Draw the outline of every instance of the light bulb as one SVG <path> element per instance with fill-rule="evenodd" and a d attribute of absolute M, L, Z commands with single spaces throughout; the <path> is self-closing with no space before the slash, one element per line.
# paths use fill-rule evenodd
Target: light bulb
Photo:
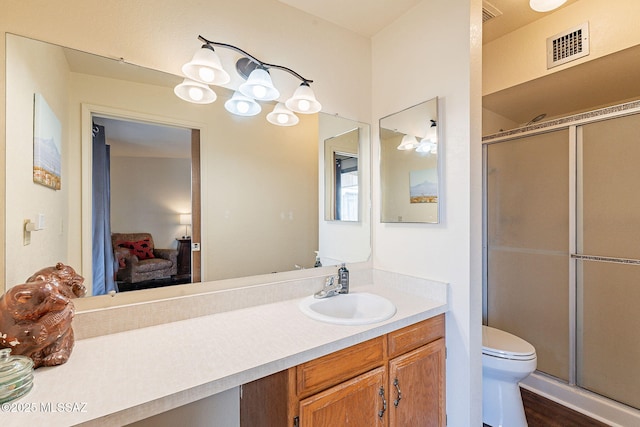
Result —
<path fill-rule="evenodd" d="M 311 106 L 311 104 L 308 100 L 304 99 L 303 99 L 298 102 L 298 109 L 301 111 L 305 112 L 309 110 Z"/>
<path fill-rule="evenodd" d="M 248 112 L 250 107 L 248 102 L 244 101 L 239 101 L 236 105 L 238 112 L 244 114 Z"/>
<path fill-rule="evenodd" d="M 261 85 L 257 85 L 253 87 L 253 93 L 256 99 L 260 99 L 264 97 L 267 93 L 267 88 Z"/>
<path fill-rule="evenodd" d="M 197 87 L 190 87 L 188 92 L 191 99 L 195 101 L 199 101 L 203 99 L 204 95 L 204 94 L 203 90 Z"/>
<path fill-rule="evenodd" d="M 211 82 L 213 81 L 215 77 L 215 73 L 213 69 L 205 67 L 200 67 L 198 71 L 198 74 L 201 80 L 207 82 Z"/>
<path fill-rule="evenodd" d="M 288 122 L 288 115 L 284 113 L 281 113 L 277 115 L 277 120 L 280 124 L 284 124 Z"/>

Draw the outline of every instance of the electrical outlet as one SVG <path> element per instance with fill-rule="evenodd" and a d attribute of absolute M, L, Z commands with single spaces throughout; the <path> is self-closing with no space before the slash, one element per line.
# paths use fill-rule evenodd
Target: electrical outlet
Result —
<path fill-rule="evenodd" d="M 200 251 L 200 243 L 192 243 L 192 251 Z"/>

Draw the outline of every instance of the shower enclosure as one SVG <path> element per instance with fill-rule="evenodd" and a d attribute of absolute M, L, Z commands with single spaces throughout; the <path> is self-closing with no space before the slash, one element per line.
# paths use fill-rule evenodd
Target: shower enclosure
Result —
<path fill-rule="evenodd" d="M 640 419 L 640 337 L 640 103 L 630 103 L 530 127 L 513 133 L 486 138 L 483 145 L 484 163 L 484 322 L 520 336 L 535 346 L 538 356 L 538 373 L 574 389 L 575 393 L 597 395 L 622 404 L 616 406 Z"/>

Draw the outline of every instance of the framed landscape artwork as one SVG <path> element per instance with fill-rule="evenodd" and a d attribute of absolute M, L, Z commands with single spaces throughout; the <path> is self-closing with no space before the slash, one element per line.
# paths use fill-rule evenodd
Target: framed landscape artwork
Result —
<path fill-rule="evenodd" d="M 60 122 L 41 94 L 36 93 L 34 99 L 34 128 L 33 157 L 33 181 L 56 190 L 61 190 L 61 140 L 62 130 Z"/>

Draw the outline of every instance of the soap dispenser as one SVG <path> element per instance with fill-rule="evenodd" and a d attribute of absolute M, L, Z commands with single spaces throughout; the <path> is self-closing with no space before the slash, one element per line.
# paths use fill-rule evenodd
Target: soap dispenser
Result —
<path fill-rule="evenodd" d="M 339 293 L 346 294 L 350 293 L 349 292 L 349 271 L 346 267 L 346 263 L 342 263 L 342 264 L 338 271 L 338 279 L 339 283 L 341 286 Z"/>
<path fill-rule="evenodd" d="M 314 267 L 322 267 L 321 260 L 320 261 L 319 251 L 314 251 L 316 255 Z"/>

